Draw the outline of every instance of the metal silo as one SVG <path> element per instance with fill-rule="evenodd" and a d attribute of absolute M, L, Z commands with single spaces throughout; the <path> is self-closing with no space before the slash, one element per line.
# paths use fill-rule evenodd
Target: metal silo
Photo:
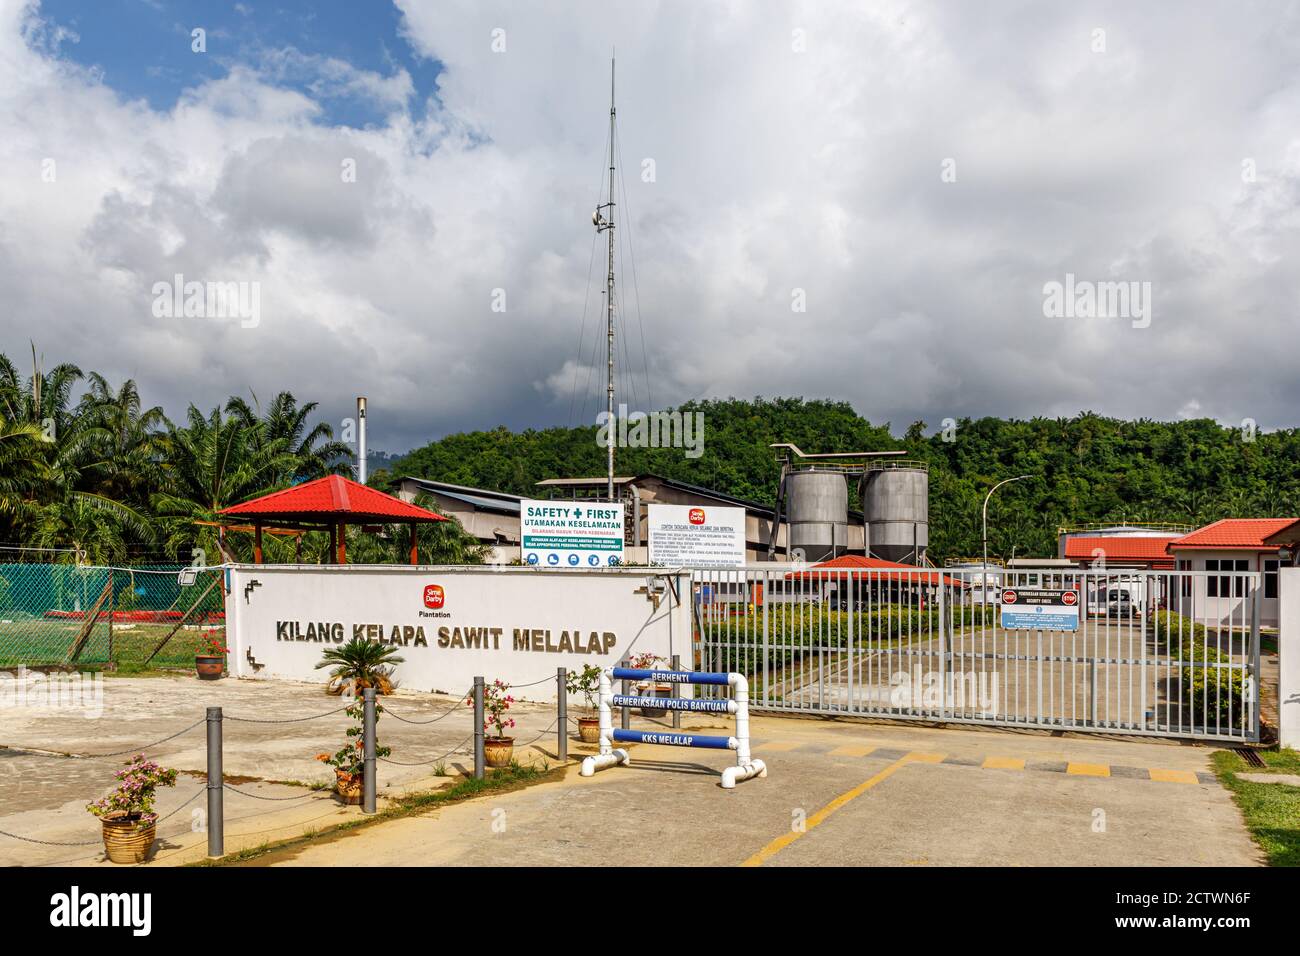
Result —
<path fill-rule="evenodd" d="M 810 469 L 790 471 L 785 478 L 789 535 L 788 542 L 790 550 L 801 549 L 805 560 L 813 562 L 825 560 L 845 552 L 847 548 L 848 506 L 848 492 L 845 477 L 841 471 Z"/>
<path fill-rule="evenodd" d="M 885 560 L 920 565 L 928 546 L 928 467 L 921 461 L 900 460 L 872 464 L 865 473 L 862 490 L 863 508 L 871 555 Z"/>

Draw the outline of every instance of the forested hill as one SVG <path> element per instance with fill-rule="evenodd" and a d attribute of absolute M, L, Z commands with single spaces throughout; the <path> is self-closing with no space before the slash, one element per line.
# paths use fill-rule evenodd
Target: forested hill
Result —
<path fill-rule="evenodd" d="M 792 442 L 806 452 L 902 449 L 931 463 L 931 556 L 936 560 L 978 555 L 982 497 L 993 482 L 1023 473 L 1037 478 L 1002 488 L 990 506 L 990 551 L 997 555 L 1054 555 L 1059 525 L 1117 519 L 1203 524 L 1224 517 L 1300 515 L 1300 429 L 1259 433 L 1252 439 L 1207 419 L 1174 422 L 1124 421 L 1085 413 L 1069 419 L 962 419 L 946 434 L 916 422 L 900 437 L 862 418 L 846 402 L 763 399 L 703 401 L 683 408 L 704 414 L 703 454 L 689 459 L 680 448 L 618 448 L 617 471 L 623 475 L 653 472 L 766 503 L 774 501 L 778 468 L 771 442 Z M 605 450 L 596 443 L 596 427 L 513 432 L 503 429 L 452 435 L 415 450 L 390 468 L 394 477 L 406 474 L 526 495 L 536 494 L 535 481 L 549 477 L 605 474 Z"/>

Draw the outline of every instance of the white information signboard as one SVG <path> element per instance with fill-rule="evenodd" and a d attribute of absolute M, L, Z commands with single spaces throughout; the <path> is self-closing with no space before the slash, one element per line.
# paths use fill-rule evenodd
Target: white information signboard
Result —
<path fill-rule="evenodd" d="M 521 501 L 521 556 L 526 565 L 542 567 L 595 568 L 619 566 L 624 561 L 624 506 L 620 503 L 525 499 Z"/>
<path fill-rule="evenodd" d="M 743 567 L 745 563 L 745 512 L 744 508 L 649 504 L 648 512 L 649 560 L 651 564 L 666 566 L 713 567 Z"/>

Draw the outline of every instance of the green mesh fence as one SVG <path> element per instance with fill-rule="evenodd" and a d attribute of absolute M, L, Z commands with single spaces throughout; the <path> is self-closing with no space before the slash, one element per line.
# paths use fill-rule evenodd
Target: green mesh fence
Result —
<path fill-rule="evenodd" d="M 215 637 L 224 644 L 225 630 L 223 572 L 219 567 L 182 575 L 183 565 L 124 568 L 84 567 L 60 564 L 0 564 L 0 668 L 21 665 L 143 665 L 153 653 L 150 667 L 193 667 L 195 654 Z"/>

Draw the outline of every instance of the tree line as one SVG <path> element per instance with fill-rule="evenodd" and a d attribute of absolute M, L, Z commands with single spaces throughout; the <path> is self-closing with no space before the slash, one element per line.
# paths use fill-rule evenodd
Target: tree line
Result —
<path fill-rule="evenodd" d="M 936 561 L 980 556 L 981 504 L 993 482 L 1027 473 L 1033 479 L 1001 488 L 989 506 L 990 554 L 1004 559 L 1016 556 L 1055 556 L 1057 528 L 1085 523 L 1128 520 L 1199 526 L 1224 517 L 1280 517 L 1300 515 L 1300 429 L 1248 432 L 1204 419 L 1170 422 L 1114 419 L 1086 411 L 1072 417 L 1027 419 L 962 418 L 934 431 L 926 422 L 913 422 L 900 437 L 892 434 L 889 424 L 872 424 L 845 402 L 794 398 L 726 399 L 690 402 L 679 410 L 704 413 L 704 454 L 692 460 L 675 448 L 618 448 L 616 471 L 621 475 L 653 472 L 771 506 L 780 472 L 772 442 L 792 442 L 806 452 L 903 449 L 930 469 L 930 555 Z M 512 431 L 503 428 L 450 435 L 413 451 L 391 468 L 394 475 L 406 474 L 529 496 L 537 496 L 536 482 L 547 477 L 604 475 L 605 453 L 592 427 Z"/>
<path fill-rule="evenodd" d="M 218 544 L 217 523 L 224 508 L 300 482 L 336 473 L 352 478 L 355 452 L 335 438 L 330 424 L 312 420 L 318 403 L 301 403 L 288 390 L 277 393 L 266 406 L 237 396 L 206 411 L 190 404 L 181 423 L 171 421 L 160 406 L 145 407 L 135 382 L 128 379 L 116 388 L 101 375 L 64 363 L 44 371 L 33 347 L 31 372 L 24 376 L 6 355 L 0 356 L 0 561 L 48 561 L 99 564 L 189 562 L 200 552 L 209 564 L 228 556 L 250 561 L 253 542 L 248 534 L 227 534 L 224 554 Z M 421 559 L 434 563 L 472 563 L 483 559 L 476 542 L 451 521 L 420 528 Z M 381 563 L 408 559 L 407 531 L 382 526 L 374 531 L 348 528 L 348 554 L 352 561 Z M 328 534 L 308 531 L 299 543 L 289 536 L 267 535 L 265 543 L 267 561 L 328 561 Z"/>

